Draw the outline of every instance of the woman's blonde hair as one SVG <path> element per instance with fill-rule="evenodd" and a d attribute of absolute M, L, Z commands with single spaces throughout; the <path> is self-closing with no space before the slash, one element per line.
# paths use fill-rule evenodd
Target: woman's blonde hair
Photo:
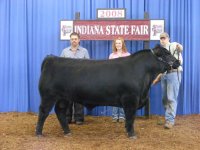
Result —
<path fill-rule="evenodd" d="M 112 44 L 112 48 L 113 52 L 117 52 L 116 43 L 117 40 L 121 40 L 122 42 L 122 52 L 127 52 L 127 50 L 124 39 L 121 37 L 117 37 L 119 38 L 114 39 Z"/>

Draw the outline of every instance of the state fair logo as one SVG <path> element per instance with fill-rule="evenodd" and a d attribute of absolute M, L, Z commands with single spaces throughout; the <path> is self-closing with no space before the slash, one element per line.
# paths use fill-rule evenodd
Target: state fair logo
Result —
<path fill-rule="evenodd" d="M 160 40 L 160 35 L 163 31 L 164 33 L 164 20 L 152 20 L 150 21 L 151 27 L 150 26 L 151 30 L 149 31 L 151 31 L 150 36 L 150 40 Z"/>
<path fill-rule="evenodd" d="M 161 25 L 153 25 L 152 28 L 153 36 L 157 36 L 157 34 L 159 34 L 163 32 L 163 26 Z"/>
<path fill-rule="evenodd" d="M 60 25 L 60 39 L 63 40 L 69 40 L 70 39 L 70 35 L 73 31 L 73 21 L 65 20 L 61 20 Z"/>
<path fill-rule="evenodd" d="M 73 27 L 71 26 L 63 25 L 61 31 L 62 31 L 62 35 L 65 36 L 73 31 Z"/>

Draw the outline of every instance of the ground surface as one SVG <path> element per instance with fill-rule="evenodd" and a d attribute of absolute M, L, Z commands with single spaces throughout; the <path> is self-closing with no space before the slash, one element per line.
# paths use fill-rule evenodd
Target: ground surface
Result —
<path fill-rule="evenodd" d="M 63 137 L 62 131 L 57 119 L 54 114 L 49 116 L 46 121 L 43 132 L 45 137 L 40 138 L 36 137 L 34 133 L 37 120 L 37 115 L 30 113 L 0 113 L 0 150 L 97 150 L 113 150 L 117 149 L 122 150 L 161 150 L 184 150 L 200 150 L 200 115 L 178 116 L 176 120 L 176 124 L 174 128 L 169 130 L 164 129 L 163 125 L 159 125 L 161 120 L 162 123 L 165 118 L 158 116 L 153 116 L 149 119 L 139 118 L 136 119 L 135 126 L 136 133 L 138 138 L 135 140 L 131 140 L 127 138 L 124 127 L 124 123 L 112 123 L 111 117 L 101 117 L 85 116 L 85 125 L 80 125 L 70 124 L 72 135 L 68 137 Z"/>

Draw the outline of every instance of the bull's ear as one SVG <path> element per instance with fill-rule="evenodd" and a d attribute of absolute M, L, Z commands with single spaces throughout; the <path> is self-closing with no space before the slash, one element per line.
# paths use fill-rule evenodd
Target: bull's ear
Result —
<path fill-rule="evenodd" d="M 155 47 L 156 48 L 154 49 L 159 48 L 162 46 L 160 44 L 156 44 Z"/>
<path fill-rule="evenodd" d="M 161 46 L 159 45 L 161 44 L 156 44 L 154 48 L 153 47 L 154 54 L 159 55 Z"/>

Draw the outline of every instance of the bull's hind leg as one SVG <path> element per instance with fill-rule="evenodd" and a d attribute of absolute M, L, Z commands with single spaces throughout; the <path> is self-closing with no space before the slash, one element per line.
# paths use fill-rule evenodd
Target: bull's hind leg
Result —
<path fill-rule="evenodd" d="M 37 136 L 41 136 L 42 135 L 42 131 L 43 129 L 44 123 L 49 114 L 49 113 L 53 107 L 55 102 L 56 101 L 52 100 L 52 98 L 48 99 L 42 99 L 39 109 L 39 113 L 38 120 L 36 128 L 36 134 Z"/>
<path fill-rule="evenodd" d="M 68 124 L 66 117 L 66 112 L 68 104 L 69 103 L 63 100 L 59 100 L 56 104 L 55 107 L 55 111 L 58 119 L 60 123 L 60 125 L 61 125 L 65 135 L 69 135 L 70 133 L 69 127 Z"/>

